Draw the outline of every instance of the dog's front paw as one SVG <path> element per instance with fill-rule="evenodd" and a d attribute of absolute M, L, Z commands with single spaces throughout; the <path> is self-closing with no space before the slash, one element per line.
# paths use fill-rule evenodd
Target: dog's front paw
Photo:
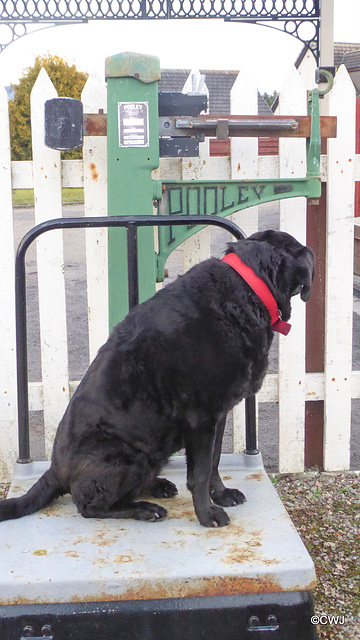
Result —
<path fill-rule="evenodd" d="M 228 515 L 224 510 L 219 507 L 211 506 L 209 511 L 203 516 L 199 517 L 199 521 L 202 526 L 210 528 L 218 527 L 222 527 L 226 526 L 230 524 L 230 519 Z"/>
<path fill-rule="evenodd" d="M 171 498 L 177 495 L 178 491 L 176 485 L 170 481 L 165 478 L 156 478 L 151 484 L 149 488 L 152 496 L 153 496 L 159 499 L 162 498 Z"/>
<path fill-rule="evenodd" d="M 235 506 L 246 502 L 246 498 L 242 492 L 236 489 L 224 488 L 223 490 L 219 491 L 214 490 L 210 492 L 211 497 L 214 503 L 221 506 L 228 507 Z"/>
<path fill-rule="evenodd" d="M 167 510 L 160 506 L 156 504 L 147 502 L 138 502 L 134 503 L 136 507 L 134 517 L 137 520 L 146 521 L 150 521 L 154 522 L 157 521 L 162 520 L 168 516 Z"/>

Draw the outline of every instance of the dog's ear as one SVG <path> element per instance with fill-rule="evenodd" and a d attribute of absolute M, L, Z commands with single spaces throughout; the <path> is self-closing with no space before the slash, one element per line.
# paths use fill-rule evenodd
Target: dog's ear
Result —
<path fill-rule="evenodd" d="M 238 248 L 239 250 L 240 243 L 243 241 L 241 240 L 237 241 L 230 241 L 226 243 L 226 249 L 224 253 L 226 255 L 230 253 L 237 253 Z"/>
<path fill-rule="evenodd" d="M 301 299 L 306 302 L 310 299 L 312 283 L 314 276 L 314 255 L 312 251 L 306 247 L 304 247 L 300 255 L 296 259 L 296 264 L 295 277 L 297 285 L 301 287 L 300 294 Z"/>

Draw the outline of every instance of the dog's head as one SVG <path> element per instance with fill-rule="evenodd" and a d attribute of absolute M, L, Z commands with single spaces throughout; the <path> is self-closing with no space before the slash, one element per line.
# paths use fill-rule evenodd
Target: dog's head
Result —
<path fill-rule="evenodd" d="M 252 234 L 249 238 L 229 245 L 228 252 L 233 251 L 247 264 L 252 268 L 255 272 L 269 287 L 273 294 L 282 313 L 283 319 L 287 321 L 290 317 L 291 311 L 291 297 L 300 294 L 302 300 L 306 302 L 310 299 L 312 283 L 314 276 L 314 268 L 315 260 L 312 250 L 298 242 L 294 237 L 287 233 L 278 231 L 268 230 Z"/>

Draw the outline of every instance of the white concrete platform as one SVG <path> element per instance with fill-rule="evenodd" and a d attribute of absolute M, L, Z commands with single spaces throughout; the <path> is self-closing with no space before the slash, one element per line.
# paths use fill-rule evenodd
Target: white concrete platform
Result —
<path fill-rule="evenodd" d="M 184 457 L 174 457 L 163 474 L 178 486 L 179 495 L 171 499 L 154 501 L 165 506 L 169 514 L 167 519 L 154 523 L 120 520 L 85 519 L 78 513 L 69 495 L 62 497 L 38 513 L 21 519 L 0 523 L 0 604 L 94 602 L 243 594 L 311 590 L 316 586 L 314 565 L 263 468 L 261 456 L 233 455 L 222 456 L 220 468 L 225 485 L 241 489 L 248 500 L 245 504 L 226 509 L 231 518 L 231 524 L 225 528 L 207 529 L 200 526 L 194 513 L 191 497 L 185 486 L 186 476 Z M 29 488 L 48 466 L 46 462 L 34 462 L 29 465 L 17 465 L 9 497 L 19 496 Z"/>

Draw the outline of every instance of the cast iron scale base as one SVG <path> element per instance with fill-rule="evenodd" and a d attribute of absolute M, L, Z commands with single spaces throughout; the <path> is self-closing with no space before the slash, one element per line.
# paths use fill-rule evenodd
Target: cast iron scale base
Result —
<path fill-rule="evenodd" d="M 23 637 L 43 637 L 58 640 L 163 640 L 224 639 L 228 640 L 273 638 L 306 640 L 314 638 L 315 630 L 310 621 L 312 613 L 312 590 L 315 585 L 314 565 L 263 468 L 261 455 L 230 454 L 222 456 L 220 470 L 227 485 L 241 489 L 247 497 L 247 502 L 227 510 L 231 518 L 229 527 L 209 529 L 200 526 L 193 511 L 191 495 L 186 488 L 185 459 L 180 456 L 172 459 L 164 475 L 178 486 L 179 494 L 174 498 L 157 501 L 168 509 L 169 517 L 160 522 L 150 523 L 125 520 L 83 519 L 68 494 L 36 514 L 1 524 L 0 549 L 2 568 L 0 574 L 0 637 L 4 640 L 18 640 Z M 26 465 L 17 464 L 9 495 L 14 498 L 26 491 L 46 469 L 48 462 L 34 462 Z"/>

